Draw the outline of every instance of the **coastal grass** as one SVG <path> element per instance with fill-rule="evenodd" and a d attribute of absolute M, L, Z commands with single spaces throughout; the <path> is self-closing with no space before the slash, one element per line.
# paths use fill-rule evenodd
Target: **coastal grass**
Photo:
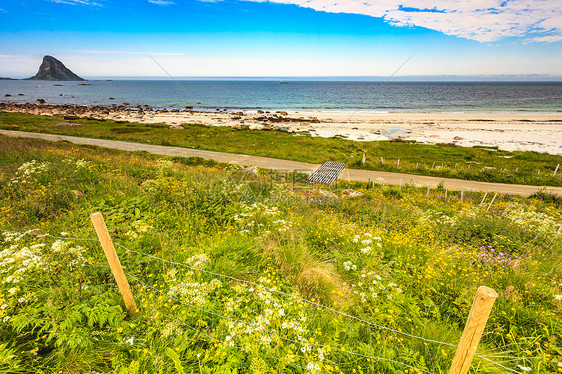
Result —
<path fill-rule="evenodd" d="M 226 126 L 185 125 L 185 130 L 170 130 L 166 124 L 142 124 L 108 120 L 74 119 L 81 127 L 55 127 L 54 124 L 63 120 L 62 116 L 43 116 L 21 113 L 0 112 L 0 128 L 6 129 L 118 140 L 252 155 L 315 163 L 322 163 L 327 160 L 346 163 L 352 168 L 405 173 L 490 182 L 553 186 L 562 186 L 562 169 L 555 175 L 556 166 L 562 163 L 562 156 L 533 152 L 509 152 L 490 147 L 461 147 L 450 144 L 429 145 L 403 141 L 385 141 L 357 142 L 344 139 L 314 137 L 307 135 L 288 133 L 284 131 L 237 129 Z M 366 150 L 366 163 L 362 165 L 362 154 Z"/>
<path fill-rule="evenodd" d="M 454 356 L 454 347 L 401 335 L 399 331 L 454 345 L 458 344 L 476 289 L 484 284 L 500 293 L 477 353 L 519 372 L 551 373 L 559 371 L 562 360 L 562 237 L 557 232 L 562 222 L 562 206 L 555 195 L 538 194 L 527 198 L 499 195 L 490 211 L 478 206 L 482 195 L 468 192 L 463 201 L 438 189 L 430 192 L 409 186 L 368 188 L 362 183 L 339 183 L 325 191 L 285 182 L 276 173 L 260 170 L 259 175 L 247 175 L 239 167 L 191 159 L 187 164 L 163 157 L 54 142 L 0 137 L 0 373 L 44 372 L 181 373 L 270 373 L 281 372 L 388 373 L 447 372 Z M 135 318 L 128 317 L 99 243 L 74 239 L 96 237 L 88 215 L 99 210 L 104 216 L 114 242 L 136 252 L 116 247 L 140 311 Z M 288 295 L 296 295 L 393 330 L 377 328 L 312 305 Z M 506 370 L 476 357 L 471 373 L 502 373 Z M 364 194 L 355 198 L 343 198 L 342 190 L 352 188 Z M 218 274 L 254 282 L 253 286 Z M 46 232 L 58 237 L 35 236 Z"/>

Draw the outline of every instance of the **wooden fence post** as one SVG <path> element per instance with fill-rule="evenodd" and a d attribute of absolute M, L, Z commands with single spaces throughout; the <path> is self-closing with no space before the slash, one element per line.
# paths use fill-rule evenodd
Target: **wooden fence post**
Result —
<path fill-rule="evenodd" d="M 128 283 L 115 250 L 114 246 L 109 235 L 105 222 L 101 213 L 97 212 L 92 214 L 90 217 L 93 224 L 102 247 L 111 269 L 113 275 L 115 279 L 124 302 L 130 316 L 134 316 L 139 312 L 135 302 Z"/>
<path fill-rule="evenodd" d="M 479 343 L 487 321 L 494 303 L 498 295 L 493 289 L 482 286 L 478 288 L 470 313 L 466 324 L 453 361 L 450 369 L 449 374 L 467 374 Z"/>

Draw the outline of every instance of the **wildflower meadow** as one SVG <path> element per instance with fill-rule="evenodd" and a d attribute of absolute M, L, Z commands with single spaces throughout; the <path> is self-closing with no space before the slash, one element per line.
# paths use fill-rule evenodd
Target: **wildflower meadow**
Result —
<path fill-rule="evenodd" d="M 168 158 L 59 143 L 0 137 L 0 373 L 448 373 L 478 286 L 487 286 L 499 293 L 469 372 L 474 373 L 562 373 L 562 197 L 540 193 L 529 197 L 498 195 L 491 207 L 482 203 L 483 194 L 476 192 L 455 193 L 408 186 L 396 187 L 343 182 L 322 189 L 302 183 L 303 177 L 261 170 L 256 175 L 239 166 L 195 159 Z M 89 217 L 93 212 L 102 212 L 136 303 L 136 314 L 128 314 Z M 349 197 L 348 188 L 362 193 Z"/>

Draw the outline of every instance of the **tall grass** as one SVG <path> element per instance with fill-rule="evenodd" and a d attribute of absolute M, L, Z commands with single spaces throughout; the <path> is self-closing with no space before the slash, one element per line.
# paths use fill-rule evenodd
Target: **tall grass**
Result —
<path fill-rule="evenodd" d="M 307 185 L 281 182 L 280 176 L 264 171 L 253 177 L 230 165 L 202 165 L 195 159 L 187 165 L 165 158 L 56 143 L 0 137 L 0 228 L 19 232 L 33 229 L 63 237 L 96 238 L 88 216 L 96 210 L 103 213 L 115 243 L 176 263 L 163 262 L 119 247 L 119 253 L 141 313 L 136 318 L 128 318 L 98 242 L 3 233 L 0 242 L 0 372 L 201 372 L 206 373 L 265 372 L 417 372 L 392 360 L 434 373 L 448 371 L 455 348 L 405 336 L 396 332 L 373 327 L 290 296 L 295 295 L 382 326 L 450 344 L 458 343 L 477 286 L 490 286 L 500 293 L 478 352 L 519 372 L 528 367 L 539 373 L 557 372 L 562 361 L 561 238 L 556 232 L 562 219 L 561 207 L 541 196 L 530 198 L 499 196 L 490 212 L 478 207 L 481 196 L 468 196 L 464 202 L 452 193 L 446 200 L 435 190 L 426 198 L 426 189 L 374 187 L 342 183 L 330 190 L 337 195 L 350 185 L 364 193 L 361 198 L 318 198 Z M 505 371 L 487 361 L 476 359 L 472 372 L 497 373 Z M 254 282 L 260 287 L 188 268 L 183 265 Z"/>

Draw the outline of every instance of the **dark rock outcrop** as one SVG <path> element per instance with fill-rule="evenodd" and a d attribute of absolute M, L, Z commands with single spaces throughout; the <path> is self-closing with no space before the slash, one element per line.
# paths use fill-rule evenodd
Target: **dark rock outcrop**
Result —
<path fill-rule="evenodd" d="M 83 81 L 85 80 L 72 72 L 72 71 L 65 67 L 63 63 L 51 56 L 44 56 L 43 61 L 41 65 L 37 74 L 32 77 L 26 79 L 33 80 L 62 81 Z"/>

